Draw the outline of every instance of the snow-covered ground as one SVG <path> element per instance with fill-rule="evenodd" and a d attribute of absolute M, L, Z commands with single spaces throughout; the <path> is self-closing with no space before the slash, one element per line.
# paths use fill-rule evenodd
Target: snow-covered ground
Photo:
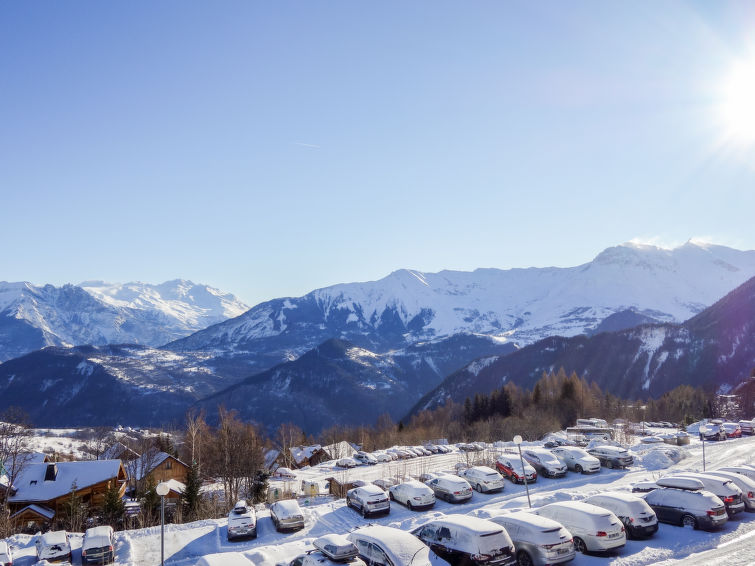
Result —
<path fill-rule="evenodd" d="M 470 502 L 454 504 L 438 501 L 433 509 L 423 512 L 413 512 L 394 502 L 389 515 L 366 520 L 345 505 L 345 501 L 327 497 L 300 498 L 306 519 L 306 527 L 298 532 L 286 534 L 276 533 L 267 509 L 258 508 L 258 536 L 256 540 L 229 543 L 226 539 L 226 519 L 207 520 L 181 525 L 167 525 L 165 532 L 165 563 L 176 566 L 196 565 L 204 556 L 213 564 L 264 566 L 291 559 L 308 548 L 313 538 L 332 532 L 343 533 L 366 523 L 389 525 L 408 530 L 431 518 L 444 514 L 467 513 L 483 514 L 486 509 L 527 507 L 525 487 L 507 482 L 503 492 L 496 494 L 474 494 Z M 740 566 L 755 564 L 755 514 L 743 513 L 716 532 L 694 531 L 662 523 L 657 534 L 648 540 L 630 541 L 618 552 L 607 555 L 578 555 L 571 565 L 665 565 L 688 564 Z M 688 447 L 674 448 L 664 444 L 656 447 L 633 446 L 636 464 L 627 470 L 610 470 L 603 468 L 599 474 L 589 476 L 572 473 L 561 479 L 540 478 L 530 488 L 533 508 L 555 501 L 578 500 L 608 488 L 627 492 L 636 481 L 654 479 L 671 470 L 702 471 L 702 446 L 696 438 Z M 323 482 L 332 476 L 340 481 L 371 480 L 441 470 L 452 471 L 456 463 L 466 461 L 465 453 L 452 453 L 343 471 L 326 465 L 298 471 L 296 482 L 273 482 L 282 490 L 300 485 L 300 479 Z M 118 532 L 116 564 L 133 565 L 158 564 L 160 559 L 160 527 Z M 755 462 L 755 437 L 705 444 L 707 469 Z M 26 566 L 34 563 L 34 536 L 18 535 L 8 540 L 16 547 L 16 566 Z M 81 536 L 73 536 L 74 563 L 79 563 Z"/>

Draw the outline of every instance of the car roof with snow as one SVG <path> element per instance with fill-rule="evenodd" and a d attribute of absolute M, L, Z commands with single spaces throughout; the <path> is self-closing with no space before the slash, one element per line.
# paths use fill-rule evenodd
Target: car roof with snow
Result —
<path fill-rule="evenodd" d="M 529 527 L 534 527 L 543 530 L 551 530 L 564 528 L 563 526 L 555 520 L 526 511 L 514 511 L 512 512 L 502 512 L 494 514 L 490 520 L 492 521 L 499 519 L 522 526 Z"/>
<path fill-rule="evenodd" d="M 299 505 L 297 501 L 293 499 L 289 499 L 285 500 L 281 500 L 274 503 L 273 505 L 276 509 L 276 512 L 284 513 L 287 515 L 297 515 L 301 514 L 301 510 Z"/>
<path fill-rule="evenodd" d="M 365 540 L 378 542 L 383 549 L 394 555 L 400 564 L 423 564 L 428 562 L 429 548 L 421 541 L 409 532 L 390 527 L 377 525 L 363 527 L 352 532 L 347 536 L 351 540 L 355 538 L 361 538 Z"/>
<path fill-rule="evenodd" d="M 373 484 L 368 484 L 354 488 L 354 490 L 366 495 L 378 495 L 385 496 L 385 491 L 378 486 Z"/>

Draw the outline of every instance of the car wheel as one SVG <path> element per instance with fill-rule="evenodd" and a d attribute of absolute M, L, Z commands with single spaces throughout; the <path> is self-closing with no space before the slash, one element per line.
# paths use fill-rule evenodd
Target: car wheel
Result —
<path fill-rule="evenodd" d="M 686 528 L 697 529 L 697 522 L 694 516 L 687 514 L 682 517 L 681 525 Z"/>
<path fill-rule="evenodd" d="M 614 466 L 612 461 L 608 460 L 610 461 L 606 461 L 606 467 L 610 469 L 613 469 Z"/>
<path fill-rule="evenodd" d="M 587 552 L 587 548 L 585 543 L 582 539 L 578 537 L 574 537 L 573 542 L 574 542 L 574 546 L 577 551 L 581 553 L 585 553 Z"/>
<path fill-rule="evenodd" d="M 531 558 L 528 553 L 524 551 L 520 551 L 517 555 L 518 566 L 531 566 L 534 564 Z"/>
<path fill-rule="evenodd" d="M 413 510 L 413 506 L 411 502 L 412 501 L 407 500 L 407 501 L 406 505 L 409 510 Z"/>
<path fill-rule="evenodd" d="M 389 492 L 389 498 L 392 502 L 393 501 L 395 500 L 394 496 L 392 492 Z"/>
<path fill-rule="evenodd" d="M 363 518 L 367 518 L 368 513 L 365 506 L 363 504 L 361 508 L 361 513 L 363 517 Z"/>
<path fill-rule="evenodd" d="M 576 466 L 575 464 L 575 471 L 578 473 L 582 473 L 583 471 L 583 467 L 582 469 L 581 465 L 577 464 Z"/>
<path fill-rule="evenodd" d="M 480 493 L 482 493 L 482 488 L 480 484 L 478 483 L 476 486 L 476 490 Z"/>
<path fill-rule="evenodd" d="M 347 507 L 353 507 L 351 499 L 347 497 L 346 499 Z"/>

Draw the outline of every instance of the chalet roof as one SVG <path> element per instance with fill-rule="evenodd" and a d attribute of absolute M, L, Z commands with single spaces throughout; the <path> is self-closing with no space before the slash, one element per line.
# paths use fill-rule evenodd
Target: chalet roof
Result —
<path fill-rule="evenodd" d="M 311 446 L 303 446 L 291 447 L 290 450 L 293 459 L 296 464 L 299 465 L 310 458 L 315 454 L 324 450 L 320 445 L 313 445 Z"/>
<path fill-rule="evenodd" d="M 148 475 L 166 460 L 170 458 L 189 468 L 189 466 L 177 458 L 165 452 L 159 451 L 149 451 L 144 454 L 135 460 L 134 471 L 135 469 L 135 479 L 140 480 Z"/>
<path fill-rule="evenodd" d="M 11 503 L 32 502 L 43 502 L 52 500 L 70 493 L 74 482 L 78 490 L 118 477 L 121 466 L 121 460 L 92 460 L 86 461 L 47 463 L 36 463 L 27 465 L 14 483 L 16 492 L 8 498 Z M 46 481 L 45 477 L 54 478 Z"/>
<path fill-rule="evenodd" d="M 55 511 L 43 505 L 32 504 L 24 507 L 11 515 L 11 518 L 17 517 L 27 511 L 30 511 L 46 519 L 51 520 L 55 515 Z"/>
<path fill-rule="evenodd" d="M 119 441 L 107 448 L 102 455 L 102 459 L 122 459 L 138 458 L 139 454 Z"/>
<path fill-rule="evenodd" d="M 276 467 L 276 462 L 281 452 L 275 449 L 272 449 L 265 452 L 264 459 L 264 466 L 266 470 L 271 470 Z"/>

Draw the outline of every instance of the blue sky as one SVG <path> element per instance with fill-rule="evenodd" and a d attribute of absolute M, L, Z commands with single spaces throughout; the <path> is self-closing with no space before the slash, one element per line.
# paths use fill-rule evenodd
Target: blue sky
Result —
<path fill-rule="evenodd" d="M 399 268 L 425 270 L 581 265 L 607 247 L 633 239 L 672 245 L 694 237 L 755 250 L 755 121 L 727 89 L 735 69 L 755 65 L 755 5 L 750 2 L 234 2 L 78 2 L 5 2 L 0 5 L 0 198 L 1 280 L 59 284 L 90 279 L 157 282 L 180 277 L 217 286 L 253 303 L 341 282 L 378 279 Z"/>

